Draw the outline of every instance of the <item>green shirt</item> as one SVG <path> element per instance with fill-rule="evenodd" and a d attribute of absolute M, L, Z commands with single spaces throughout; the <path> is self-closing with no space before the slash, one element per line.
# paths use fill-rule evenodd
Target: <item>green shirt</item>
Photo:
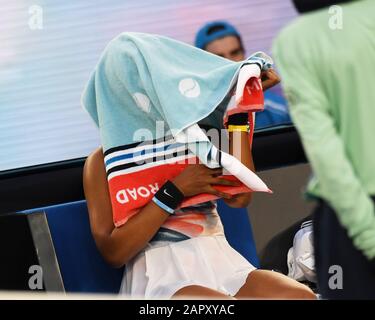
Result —
<path fill-rule="evenodd" d="M 289 101 L 292 119 L 300 135 L 306 154 L 314 172 L 314 176 L 308 186 L 308 194 L 325 199 L 334 209 L 341 223 L 347 230 L 355 245 L 370 259 L 375 258 L 375 210 L 370 195 L 375 195 L 375 0 L 362 0 L 334 7 L 334 12 L 330 12 L 328 8 L 303 15 L 282 31 L 274 43 L 273 51 L 276 63 L 281 75 L 282 83 Z M 341 29 L 332 29 L 336 24 L 341 7 L 343 22 Z"/>

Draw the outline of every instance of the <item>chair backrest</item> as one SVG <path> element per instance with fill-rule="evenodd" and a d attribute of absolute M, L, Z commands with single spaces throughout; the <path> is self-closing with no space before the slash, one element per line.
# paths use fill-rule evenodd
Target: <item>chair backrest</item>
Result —
<path fill-rule="evenodd" d="M 221 218 L 224 227 L 225 235 L 227 239 L 231 246 L 235 249 L 242 255 L 251 263 L 256 267 L 259 267 L 259 262 L 250 219 L 246 208 L 235 209 L 228 206 L 222 200 L 218 200 L 218 212 Z"/>
<path fill-rule="evenodd" d="M 86 201 L 80 201 L 24 211 L 30 213 L 38 211 L 45 211 L 61 273 L 66 292 L 83 292 L 118 293 L 122 279 L 123 269 L 115 269 L 109 266 L 101 256 L 97 249 L 90 230 Z M 218 210 L 222 219 L 227 239 L 232 246 L 254 265 L 258 266 L 258 259 L 253 238 L 251 227 L 246 209 L 233 209 L 228 207 L 221 201 L 219 201 Z"/>

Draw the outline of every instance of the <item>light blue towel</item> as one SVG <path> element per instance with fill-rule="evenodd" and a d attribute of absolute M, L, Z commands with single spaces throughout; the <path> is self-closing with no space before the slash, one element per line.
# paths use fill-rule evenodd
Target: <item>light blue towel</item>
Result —
<path fill-rule="evenodd" d="M 229 93 L 234 87 L 237 73 L 244 63 L 257 63 L 262 68 L 269 67 L 269 62 L 257 55 L 244 62 L 233 62 L 178 41 L 162 36 L 138 33 L 122 33 L 108 44 L 88 82 L 82 97 L 82 105 L 89 113 L 99 128 L 104 151 L 115 147 L 129 145 L 138 141 L 158 139 L 166 135 L 167 131 L 173 129 L 173 136 L 200 120 L 217 128 L 222 128 L 222 115 L 225 110 L 229 100 Z M 207 157 L 210 146 L 201 149 Z"/>

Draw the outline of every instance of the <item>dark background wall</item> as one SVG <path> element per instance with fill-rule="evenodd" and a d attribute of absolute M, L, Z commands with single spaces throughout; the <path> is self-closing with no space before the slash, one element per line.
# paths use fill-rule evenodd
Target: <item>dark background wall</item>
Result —
<path fill-rule="evenodd" d="M 247 209 L 251 220 L 258 253 L 262 251 L 267 242 L 275 235 L 297 221 L 305 217 L 311 213 L 314 205 L 314 202 L 308 202 L 303 199 L 303 190 L 309 177 L 311 170 L 309 164 L 301 164 L 264 171 L 259 173 L 259 175 L 275 193 L 271 195 L 259 193 L 255 194 L 252 202 Z"/>

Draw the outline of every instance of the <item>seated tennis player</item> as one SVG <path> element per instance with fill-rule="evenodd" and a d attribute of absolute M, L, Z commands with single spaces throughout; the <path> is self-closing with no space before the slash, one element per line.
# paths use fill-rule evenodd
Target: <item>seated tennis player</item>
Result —
<path fill-rule="evenodd" d="M 223 199 L 230 206 L 235 208 L 246 207 L 251 199 L 251 193 L 243 193 L 232 196 L 217 190 L 214 185 L 237 186 L 239 183 L 218 177 L 222 174 L 222 168 L 211 169 L 202 164 L 190 164 L 178 175 L 160 187 L 151 201 L 122 225 L 118 227 L 114 225 L 110 194 L 108 186 L 103 150 L 99 147 L 87 159 L 84 169 L 83 182 L 87 202 L 92 233 L 99 250 L 107 262 L 116 267 L 126 266 L 121 287 L 120 293 L 139 298 L 181 298 L 185 297 L 224 298 L 315 299 L 315 295 L 308 287 L 277 272 L 258 270 L 230 246 L 225 237 L 222 223 L 216 209 L 216 201 L 211 201 L 180 209 L 176 209 L 185 198 L 204 193 L 215 195 Z M 246 166 L 254 171 L 254 166 L 252 158 L 247 130 L 229 132 L 230 153 L 238 158 Z M 240 115 L 229 116 L 228 124 L 246 128 L 247 118 Z M 279 82 L 273 71 L 268 78 L 262 81 L 264 91 Z M 241 142 L 233 144 L 234 140 Z"/>

